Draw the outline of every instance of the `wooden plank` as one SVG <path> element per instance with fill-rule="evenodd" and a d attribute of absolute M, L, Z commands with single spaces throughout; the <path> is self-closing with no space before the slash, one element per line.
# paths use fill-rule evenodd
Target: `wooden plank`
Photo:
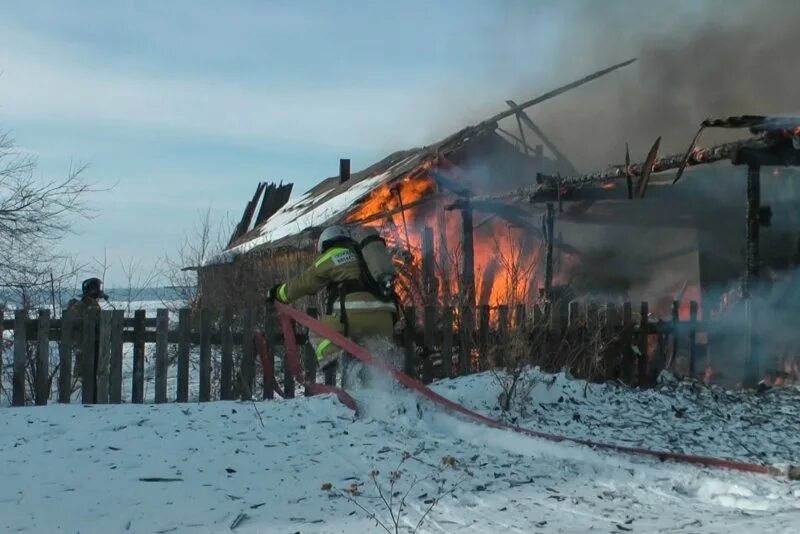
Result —
<path fill-rule="evenodd" d="M 416 351 L 414 341 L 414 333 L 416 326 L 415 308 L 411 307 L 406 307 L 404 313 L 406 322 L 403 339 L 404 341 L 404 364 L 403 368 L 405 373 L 409 376 L 416 378 Z"/>
<path fill-rule="evenodd" d="M 233 373 L 233 343 L 232 332 L 233 312 L 228 308 L 224 310 L 221 323 L 221 336 L 222 340 L 220 378 L 220 400 L 233 400 L 233 385 L 232 381 Z"/>
<path fill-rule="evenodd" d="M 473 213 L 471 208 L 468 203 L 465 208 L 461 210 L 462 218 L 462 271 L 460 280 L 461 284 L 461 288 L 462 304 L 467 306 L 471 309 L 475 304 L 475 282 L 474 259 L 474 244 Z M 467 322 L 472 315 L 462 316 L 462 325 L 466 325 L 471 334 L 472 329 L 472 324 Z"/>
<path fill-rule="evenodd" d="M 134 314 L 133 364 L 132 391 L 131 403 L 142 404 L 144 401 L 144 374 L 145 352 L 145 324 L 146 314 L 145 310 L 136 310 Z"/>
<path fill-rule="evenodd" d="M 648 318 L 649 314 L 649 306 L 647 301 L 642 301 L 640 309 L 640 326 L 638 349 L 639 349 L 638 368 L 638 383 L 641 387 L 647 384 L 648 354 L 648 340 L 649 322 Z"/>
<path fill-rule="evenodd" d="M 83 322 L 81 352 L 81 399 L 83 404 L 92 404 L 96 402 L 96 382 L 97 334 L 97 325 L 99 318 L 99 310 L 95 309 L 88 309 L 83 312 Z"/>
<path fill-rule="evenodd" d="M 676 364 L 677 352 L 678 354 L 679 339 L 680 331 L 679 333 L 680 322 L 679 318 L 680 302 L 676 300 L 672 302 L 671 314 L 672 349 L 667 368 L 671 371 L 673 371 Z"/>
<path fill-rule="evenodd" d="M 123 339 L 123 335 L 124 310 L 113 310 L 111 321 L 110 356 L 109 383 L 109 402 L 113 404 L 121 404 L 123 396 L 122 389 Z"/>
<path fill-rule="evenodd" d="M 157 329 L 155 353 L 155 382 L 154 401 L 158 404 L 167 402 L 168 349 L 167 336 L 169 328 L 169 318 L 167 309 L 157 309 Z"/>
<path fill-rule="evenodd" d="M 241 368 L 241 400 L 248 400 L 253 398 L 255 370 L 254 367 L 254 349 L 253 338 L 255 331 L 254 314 L 253 309 L 248 307 L 244 310 L 243 317 L 242 355 Z"/>
<path fill-rule="evenodd" d="M 690 301 L 689 337 L 688 341 L 689 345 L 689 360 L 688 365 L 690 377 L 694 377 L 696 372 L 696 357 L 697 351 L 696 340 L 698 307 L 698 303 L 695 301 Z"/>
<path fill-rule="evenodd" d="M 632 383 L 634 360 L 634 355 L 632 347 L 633 343 L 632 334 L 633 329 L 632 312 L 632 306 L 630 302 L 624 302 L 623 307 L 622 327 L 623 345 L 622 378 L 623 382 L 629 385 Z"/>
<path fill-rule="evenodd" d="M 72 390 L 72 377 L 73 335 L 73 328 L 74 312 L 70 310 L 63 311 L 62 322 L 62 327 L 60 331 L 59 350 L 59 387 L 58 402 L 66 404 L 70 403 Z"/>
<path fill-rule="evenodd" d="M 49 332 L 50 310 L 42 308 L 39 312 L 39 324 L 37 344 L 37 351 L 34 380 L 35 392 L 35 402 L 37 406 L 47 405 L 50 393 L 49 372 L 49 360 L 50 356 L 49 339 Z"/>
<path fill-rule="evenodd" d="M 264 327 L 264 333 L 267 345 L 267 357 L 266 361 L 267 368 L 264 375 L 268 377 L 275 377 L 275 362 L 277 322 L 277 316 L 273 305 L 267 304 L 265 308 Z M 274 399 L 274 384 L 273 380 L 265 380 L 262 385 L 263 399 Z"/>
<path fill-rule="evenodd" d="M 599 318 L 600 320 L 599 307 L 596 302 L 589 302 L 586 307 L 586 325 L 589 332 L 593 334 L 600 325 Z"/>
<path fill-rule="evenodd" d="M 460 326 L 459 333 L 460 342 L 459 353 L 459 376 L 467 375 L 472 373 L 472 364 L 471 360 L 473 344 L 472 329 L 474 322 L 472 315 L 475 309 L 470 306 L 461 305 L 459 311 Z"/>
<path fill-rule="evenodd" d="M 555 216 L 553 203 L 548 202 L 545 218 L 544 236 L 546 242 L 544 291 L 545 315 L 548 321 L 552 321 L 553 317 L 553 297 L 552 292 L 554 261 L 553 247 L 554 235 L 554 222 Z"/>
<path fill-rule="evenodd" d="M 285 398 L 295 398 L 295 381 L 294 377 L 291 372 L 285 352 L 282 361 L 283 383 L 283 387 Z"/>
<path fill-rule="evenodd" d="M 518 304 L 515 306 L 514 317 L 513 321 L 518 331 L 519 330 L 523 329 L 526 321 L 526 309 L 525 304 Z"/>
<path fill-rule="evenodd" d="M 190 348 L 191 350 L 191 310 L 188 308 L 181 308 L 178 313 L 178 351 L 177 356 L 178 360 L 177 373 L 177 402 L 188 402 L 189 398 Z"/>
<path fill-rule="evenodd" d="M 490 309 L 488 305 L 481 305 L 479 308 L 479 367 L 481 372 L 489 368 L 489 361 L 488 356 L 489 348 L 490 326 Z"/>
<path fill-rule="evenodd" d="M 422 379 L 424 383 L 430 383 L 433 379 L 433 353 L 435 349 L 434 342 L 436 327 L 436 306 L 433 304 L 427 304 L 424 309 L 424 322 L 423 329 L 424 335 L 425 355 L 422 361 Z"/>
<path fill-rule="evenodd" d="M 113 310 L 102 310 L 99 315 L 98 341 L 97 345 L 98 349 L 96 376 L 96 402 L 99 404 L 107 404 L 110 399 L 109 393 L 110 379 L 111 345 L 112 322 L 113 314 Z"/>
<path fill-rule="evenodd" d="M 441 349 L 442 357 L 442 371 L 445 377 L 453 377 L 452 361 L 453 351 L 453 308 L 450 306 L 445 306 L 442 311 L 442 345 Z"/>
<path fill-rule="evenodd" d="M 615 338 L 619 322 L 619 313 L 615 304 L 611 302 L 607 302 L 603 308 L 603 323 L 605 331 L 605 342 L 611 344 Z M 607 380 L 611 380 L 619 378 L 623 359 L 622 352 L 614 351 L 607 351 L 607 357 L 605 362 L 605 375 Z"/>
<path fill-rule="evenodd" d="M 568 325 L 570 328 L 574 328 L 578 327 L 581 323 L 580 309 L 580 305 L 578 301 L 571 301 L 568 305 Z"/>
<path fill-rule="evenodd" d="M 12 406 L 17 407 L 25 405 L 25 377 L 27 354 L 27 344 L 26 327 L 27 311 L 23 310 L 15 310 L 14 335 L 14 354 L 12 384 Z"/>
<path fill-rule="evenodd" d="M 212 324 L 211 311 L 203 307 L 200 311 L 200 340 L 199 391 L 199 402 L 207 402 L 211 400 L 211 369 L 212 365 L 211 356 L 211 343 L 210 343 Z"/>
<path fill-rule="evenodd" d="M 499 347 L 497 358 L 495 364 L 498 367 L 505 367 L 509 361 L 509 330 L 509 310 L 507 306 L 501 305 L 498 309 L 498 325 Z"/>

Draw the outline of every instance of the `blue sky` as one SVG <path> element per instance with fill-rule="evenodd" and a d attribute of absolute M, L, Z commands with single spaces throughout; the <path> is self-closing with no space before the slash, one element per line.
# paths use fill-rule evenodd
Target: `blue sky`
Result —
<path fill-rule="evenodd" d="M 547 65 L 530 59 L 545 52 L 555 13 L 549 3 L 534 9 L 523 4 L 463 1 L 439 2 L 145 2 L 65 2 L 30 1 L 0 3 L 0 129 L 12 132 L 19 147 L 38 156 L 42 175 L 64 175 L 73 160 L 90 164 L 85 178 L 109 190 L 89 199 L 100 212 L 95 220 L 77 222 L 77 233 L 63 244 L 86 261 L 105 254 L 117 264 L 109 272 L 107 284 L 122 283 L 119 263 L 135 256 L 149 266 L 174 247 L 201 212 L 210 206 L 218 218 L 229 212 L 237 218 L 259 180 L 293 181 L 296 194 L 338 170 L 338 157 L 351 157 L 356 170 L 392 151 L 431 141 L 500 108 L 511 90 L 529 84 L 535 93 L 537 76 Z M 517 11 L 528 17 L 524 24 L 511 23 Z M 498 32 L 510 26 L 519 32 Z"/>
<path fill-rule="evenodd" d="M 79 222 L 64 245 L 86 261 L 105 252 L 113 262 L 106 285 L 121 284 L 120 262 L 135 257 L 150 266 L 173 249 L 201 212 L 210 206 L 217 218 L 229 213 L 237 219 L 259 180 L 292 181 L 297 194 L 338 170 L 338 157 L 351 157 L 354 169 L 360 169 L 392 151 L 429 142 L 502 109 L 504 99 L 528 97 L 606 65 L 575 58 L 574 64 L 557 66 L 549 58 L 569 12 L 555 2 L 427 1 L 382 2 L 340 1 L 275 2 L 237 1 L 104 2 L 8 1 L 0 3 L 0 129 L 11 131 L 20 147 L 38 156 L 42 175 L 64 175 L 73 160 L 89 163 L 86 179 L 111 190 L 93 195 L 90 201 L 100 212 L 96 220 Z M 613 56 L 608 63 L 628 58 Z"/>

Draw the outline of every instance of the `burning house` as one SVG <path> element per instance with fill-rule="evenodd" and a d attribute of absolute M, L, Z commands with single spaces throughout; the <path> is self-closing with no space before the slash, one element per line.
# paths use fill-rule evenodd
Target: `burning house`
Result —
<path fill-rule="evenodd" d="M 680 318 L 688 318 L 690 300 L 699 304 L 699 319 L 711 317 L 745 273 L 745 287 L 753 287 L 753 270 L 788 271 L 800 261 L 800 203 L 798 175 L 783 168 L 766 175 L 753 200 L 753 170 L 747 179 L 728 163 L 710 164 L 724 160 L 750 165 L 795 165 L 798 130 L 757 118 L 728 124 L 749 127 L 756 138 L 708 149 L 693 147 L 685 154 L 658 159 L 657 142 L 643 163 L 619 165 L 603 172 L 582 176 L 523 110 L 625 65 L 617 65 L 519 105 L 508 100 L 508 110 L 429 146 L 397 152 L 360 172 L 350 173 L 349 160 L 341 160 L 339 176 L 328 178 L 291 200 L 292 185 L 259 184 L 224 252 L 200 269 L 201 298 L 215 304 L 232 300 L 259 305 L 268 286 L 297 274 L 312 258 L 317 234 L 329 224 L 376 226 L 394 251 L 399 271 L 398 292 L 406 304 L 531 306 L 589 296 L 606 302 L 649 301 L 653 317 L 669 317 L 674 300 L 681 302 Z M 753 257 L 753 235 L 772 215 L 775 225 L 762 228 Z M 516 119 L 517 134 L 501 122 Z M 526 138 L 526 132 L 542 141 L 535 145 Z"/>

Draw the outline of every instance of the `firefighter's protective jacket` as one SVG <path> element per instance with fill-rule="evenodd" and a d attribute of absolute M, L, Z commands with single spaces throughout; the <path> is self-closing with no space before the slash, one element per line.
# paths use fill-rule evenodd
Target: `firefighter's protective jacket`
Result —
<path fill-rule="evenodd" d="M 335 246 L 319 255 L 308 269 L 298 276 L 280 286 L 277 293 L 277 299 L 284 303 L 290 303 L 304 296 L 314 295 L 324 288 L 328 291 L 325 313 L 321 317 L 322 322 L 356 340 L 374 336 L 380 336 L 392 339 L 396 309 L 394 303 L 382 301 L 370 292 L 361 282 L 361 271 L 357 252 L 348 246 Z M 335 349 L 328 340 L 321 340 L 316 347 L 317 358 L 322 359 L 331 350 Z M 343 290 L 343 303 L 337 292 Z"/>

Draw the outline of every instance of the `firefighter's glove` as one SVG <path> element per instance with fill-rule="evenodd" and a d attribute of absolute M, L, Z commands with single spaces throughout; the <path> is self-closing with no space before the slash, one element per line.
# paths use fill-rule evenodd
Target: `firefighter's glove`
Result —
<path fill-rule="evenodd" d="M 283 284 L 277 284 L 267 290 L 267 300 L 270 304 L 280 300 L 278 298 L 280 288 Z"/>

